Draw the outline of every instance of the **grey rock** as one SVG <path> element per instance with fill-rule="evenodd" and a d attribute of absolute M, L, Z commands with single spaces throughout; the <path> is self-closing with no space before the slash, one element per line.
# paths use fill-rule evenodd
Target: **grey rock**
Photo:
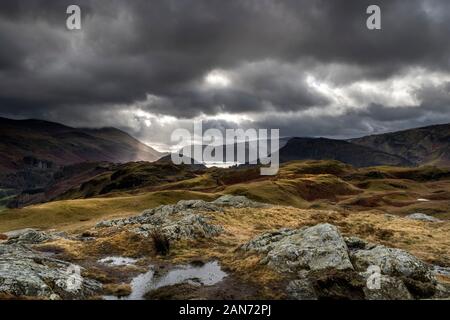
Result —
<path fill-rule="evenodd" d="M 52 239 L 53 237 L 50 235 L 44 232 L 33 229 L 22 229 L 24 230 L 19 230 L 11 233 L 8 235 L 8 239 L 7 244 L 36 244 L 44 242 Z"/>
<path fill-rule="evenodd" d="M 342 237 L 335 226 L 327 224 L 320 224 L 313 227 L 297 229 L 283 229 L 262 234 L 241 246 L 241 250 L 260 253 L 263 257 L 261 261 L 280 273 L 286 273 L 290 281 L 286 288 L 287 296 L 292 299 L 335 299 L 348 298 L 352 299 L 403 300 L 429 298 L 449 298 L 450 294 L 447 287 L 444 283 L 438 283 L 434 275 L 443 272 L 443 268 L 433 268 L 405 251 L 374 244 L 368 242 L 356 237 Z M 379 287 L 374 288 L 371 284 L 375 278 L 379 283 Z"/>
<path fill-rule="evenodd" d="M 3 233 L 10 238 L 15 238 L 19 237 L 19 236 L 31 231 L 39 231 L 39 230 L 31 228 L 23 228 L 25 229 L 14 230 L 7 232 Z"/>
<path fill-rule="evenodd" d="M 200 215 L 192 213 L 188 213 L 184 214 L 179 214 L 166 219 L 162 221 L 157 221 L 153 223 L 150 222 L 133 229 L 133 231 L 144 236 L 149 236 L 154 229 L 166 236 L 170 240 L 190 239 L 207 238 L 211 238 L 217 236 L 223 232 L 223 228 L 212 224 L 208 223 L 208 219 Z"/>
<path fill-rule="evenodd" d="M 316 292 L 308 278 L 304 278 L 300 279 L 292 280 L 288 285 L 286 289 L 288 296 L 290 299 L 299 300 L 316 300 L 318 299 L 316 293 Z"/>
<path fill-rule="evenodd" d="M 450 267 L 444 267 L 435 265 L 434 267 L 433 265 L 433 270 L 434 274 L 443 276 L 448 277 L 450 277 Z"/>
<path fill-rule="evenodd" d="M 95 226 L 98 228 L 121 227 L 132 224 L 162 224 L 173 215 L 181 213 L 183 215 L 195 212 L 223 212 L 223 209 L 209 202 L 206 202 L 202 200 L 182 200 L 174 205 L 164 205 L 143 211 L 140 215 L 124 219 L 119 219 L 106 221 L 102 221 Z"/>
<path fill-rule="evenodd" d="M 174 209 L 175 212 L 179 212 L 184 210 L 191 209 L 199 211 L 214 212 L 220 212 L 224 210 L 211 202 L 206 202 L 202 200 L 180 200 L 176 205 Z"/>
<path fill-rule="evenodd" d="M 432 298 L 437 299 L 444 299 L 449 300 L 450 298 L 450 284 L 446 283 L 438 283 L 436 286 L 436 293 L 434 297 Z"/>
<path fill-rule="evenodd" d="M 442 222 L 442 220 L 438 219 L 428 215 L 421 213 L 416 213 L 406 216 L 407 220 L 408 219 L 420 221 L 427 222 Z"/>
<path fill-rule="evenodd" d="M 347 246 L 349 250 L 353 250 L 364 249 L 369 245 L 366 241 L 357 237 L 344 237 L 344 241 L 345 241 Z"/>
<path fill-rule="evenodd" d="M 115 227 L 119 228 L 128 225 L 135 225 L 133 231 L 143 236 L 149 236 L 153 230 L 157 230 L 171 240 L 205 238 L 210 238 L 218 235 L 224 231 L 222 227 L 214 225 L 209 222 L 210 219 L 200 214 L 203 212 L 223 212 L 223 209 L 211 203 L 206 202 L 202 200 L 183 200 L 174 205 L 164 205 L 156 208 L 145 210 L 141 215 L 129 218 L 100 222 L 96 228 Z"/>
<path fill-rule="evenodd" d="M 291 230 L 283 229 L 279 231 L 261 235 L 243 246 L 242 249 L 246 250 L 266 253 L 266 257 L 261 261 L 279 272 L 290 272 L 294 273 L 303 270 L 321 270 L 331 268 L 342 270 L 353 269 L 347 251 L 347 245 L 335 226 L 328 224 L 320 224 L 313 227 Z"/>
<path fill-rule="evenodd" d="M 374 288 L 364 287 L 364 292 L 367 300 L 412 300 L 413 298 L 404 283 L 399 279 L 390 276 L 380 275 L 379 278 L 379 288 Z"/>
<path fill-rule="evenodd" d="M 431 267 L 405 251 L 398 249 L 390 248 L 380 245 L 368 250 L 361 250 L 350 252 L 350 258 L 356 270 L 364 272 L 370 266 L 378 266 L 381 270 L 381 274 L 397 277 L 407 277 L 418 281 L 435 283 L 435 279 Z"/>
<path fill-rule="evenodd" d="M 82 270 L 79 266 L 74 265 L 64 261 L 50 258 L 23 246 L 18 244 L 4 244 L 0 246 L 0 293 L 3 293 L 19 297 L 25 296 L 46 299 L 82 299 L 94 294 L 101 289 L 101 284 L 95 280 L 84 278 L 71 271 L 76 270 Z"/>
<path fill-rule="evenodd" d="M 216 212 L 220 213 L 225 210 L 221 207 L 228 206 L 239 208 L 248 207 L 266 207 L 268 205 L 252 201 L 243 196 L 224 195 L 212 202 L 208 202 L 201 200 L 182 200 L 173 205 L 164 205 L 143 211 L 140 215 L 134 217 L 100 222 L 95 226 L 98 228 L 102 228 L 121 227 L 132 224 L 151 224 L 153 225 L 162 224 L 173 215 L 182 214 L 182 215 L 203 212 Z"/>
<path fill-rule="evenodd" d="M 212 203 L 216 205 L 224 206 L 228 206 L 236 208 L 258 208 L 267 207 L 270 205 L 266 204 L 257 202 L 250 200 L 244 196 L 224 195 L 212 202 Z"/>

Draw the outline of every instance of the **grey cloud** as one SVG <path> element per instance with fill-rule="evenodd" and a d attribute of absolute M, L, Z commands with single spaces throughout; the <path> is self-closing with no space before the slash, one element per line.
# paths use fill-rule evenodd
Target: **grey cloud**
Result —
<path fill-rule="evenodd" d="M 417 67 L 430 71 L 450 72 L 450 43 L 447 39 L 450 32 L 450 3 L 445 0 L 376 0 L 382 9 L 382 31 L 368 31 L 365 27 L 365 10 L 372 0 L 249 0 L 201 0 L 107 1 L 77 0 L 84 13 L 83 32 L 65 31 L 65 8 L 74 1 L 20 0 L 0 2 L 0 115 L 15 117 L 37 117 L 83 125 L 115 124 L 141 135 L 147 130 L 133 127 L 120 117 L 123 106 L 139 104 L 147 112 L 170 115 L 180 118 L 190 118 L 201 114 L 234 113 L 261 114 L 254 119 L 264 118 L 264 112 L 277 110 L 281 116 L 269 125 L 282 127 L 288 134 L 331 135 L 348 135 L 366 131 L 406 126 L 431 121 L 436 114 L 447 114 L 449 88 L 419 88 L 417 94 L 424 102 L 417 108 L 389 108 L 372 104 L 362 111 L 341 116 L 305 118 L 311 129 L 302 131 L 296 119 L 282 119 L 284 113 L 326 106 L 330 101 L 324 94 L 309 87 L 305 81 L 308 73 L 338 86 L 365 80 L 384 80 Z M 231 72 L 235 82 L 228 88 L 203 90 L 199 87 L 205 75 L 213 69 L 221 69 Z M 151 103 L 145 102 L 148 94 L 158 98 Z"/>

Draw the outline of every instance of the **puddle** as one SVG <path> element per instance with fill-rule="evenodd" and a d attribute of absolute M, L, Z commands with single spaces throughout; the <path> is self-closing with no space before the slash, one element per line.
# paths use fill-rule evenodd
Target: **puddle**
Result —
<path fill-rule="evenodd" d="M 111 257 L 107 257 L 100 260 L 98 260 L 98 262 L 104 264 L 112 266 L 123 266 L 132 265 L 136 263 L 138 261 L 135 259 L 130 258 L 113 256 Z"/>
<path fill-rule="evenodd" d="M 430 202 L 430 200 L 422 198 L 417 199 L 418 202 Z"/>
<path fill-rule="evenodd" d="M 193 265 L 178 266 L 166 273 L 160 276 L 155 276 L 155 272 L 152 268 L 146 273 L 138 276 L 133 279 L 131 283 L 132 291 L 131 295 L 128 296 L 121 299 L 132 300 L 143 300 L 146 293 L 161 287 L 173 285 L 190 281 L 201 284 L 201 285 L 210 286 L 220 282 L 228 275 L 221 270 L 220 266 L 217 261 L 209 262 L 201 266 L 191 266 Z M 120 299 L 114 296 L 104 296 L 104 299 L 109 300 L 113 300 Z"/>

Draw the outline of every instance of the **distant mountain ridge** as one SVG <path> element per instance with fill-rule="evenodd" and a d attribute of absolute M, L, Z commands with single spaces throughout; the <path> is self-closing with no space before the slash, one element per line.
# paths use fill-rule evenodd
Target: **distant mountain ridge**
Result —
<path fill-rule="evenodd" d="M 281 163 L 296 160 L 336 160 L 358 167 L 364 167 L 384 165 L 401 166 L 412 166 L 411 162 L 402 157 L 377 150 L 368 147 L 355 144 L 346 141 L 321 138 L 293 138 L 288 141 L 286 145 L 280 149 L 279 155 Z"/>
<path fill-rule="evenodd" d="M 367 136 L 349 140 L 349 142 L 378 150 L 405 158 L 415 165 L 433 165 L 446 167 L 450 166 L 450 124 L 441 124 L 405 130 L 396 132 Z"/>
<path fill-rule="evenodd" d="M 95 129 L 75 128 L 52 122 L 40 120 L 13 120 L 0 117 L 0 188 L 23 190 L 33 190 L 43 188 L 53 179 L 53 175 L 62 167 L 78 164 L 96 162 L 125 163 L 133 161 L 146 161 L 153 162 L 160 158 L 163 154 L 142 143 L 128 134 L 118 129 L 112 128 Z"/>
<path fill-rule="evenodd" d="M 128 134 L 116 128 L 105 128 L 97 129 L 75 128 L 52 122 L 40 120 L 12 120 L 0 117 L 0 188 L 34 192 L 39 189 L 47 187 L 54 174 L 63 167 L 84 163 L 106 162 L 111 163 L 125 163 L 137 161 L 153 162 L 159 159 L 161 163 L 170 161 L 170 156 L 167 156 L 142 143 Z M 337 160 L 358 167 L 363 167 L 383 165 L 402 166 L 434 165 L 441 166 L 450 166 L 450 124 L 444 124 L 347 140 L 338 140 L 322 138 L 284 138 L 280 140 L 280 159 L 282 163 L 297 160 Z M 197 169 L 204 168 L 203 164 L 199 163 L 193 166 Z M 249 146 L 245 144 L 245 149 L 249 151 Z"/>
<path fill-rule="evenodd" d="M 160 158 L 162 154 L 120 130 L 114 128 L 94 129 L 85 129 L 75 128 L 56 123 L 39 120 L 15 120 L 0 118 L 0 170 L 9 172 L 21 169 L 24 165 L 23 161 L 25 157 L 33 157 L 38 160 L 49 161 L 57 165 L 68 165 L 85 162 L 98 162 L 105 161 L 119 163 L 134 161 L 154 161 Z"/>

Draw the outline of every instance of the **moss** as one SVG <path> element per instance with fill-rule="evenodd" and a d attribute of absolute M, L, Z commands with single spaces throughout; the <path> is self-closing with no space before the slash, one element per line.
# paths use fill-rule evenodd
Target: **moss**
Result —
<path fill-rule="evenodd" d="M 35 205 L 20 209 L 6 210 L 0 213 L 0 232 L 27 228 L 50 229 L 55 228 L 65 230 L 85 229 L 93 225 L 102 220 L 121 217 L 125 217 L 137 214 L 146 209 L 165 204 L 177 203 L 179 200 L 190 199 L 196 199 L 211 200 L 217 198 L 217 195 L 188 191 L 159 191 L 157 192 L 151 192 L 133 196 L 121 196 L 109 198 L 99 198 L 55 201 L 39 205 Z"/>

